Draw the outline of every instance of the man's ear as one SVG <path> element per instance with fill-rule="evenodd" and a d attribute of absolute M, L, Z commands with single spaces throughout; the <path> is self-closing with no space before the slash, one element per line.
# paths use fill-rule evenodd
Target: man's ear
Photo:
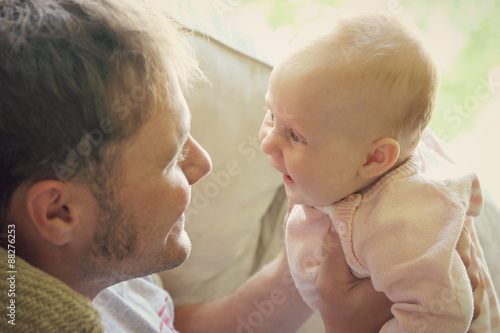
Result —
<path fill-rule="evenodd" d="M 43 238 L 55 245 L 61 246 L 67 243 L 71 238 L 72 230 L 77 223 L 77 216 L 75 208 L 70 201 L 70 192 L 69 187 L 65 183 L 55 180 L 44 180 L 36 183 L 29 187 L 26 196 L 26 208 L 31 221 Z"/>
<path fill-rule="evenodd" d="M 359 173 L 362 178 L 367 179 L 377 177 L 383 174 L 391 168 L 395 164 L 399 157 L 400 151 L 400 147 L 398 142 L 391 138 L 383 138 L 375 141 L 371 144 L 364 164 L 360 167 Z"/>

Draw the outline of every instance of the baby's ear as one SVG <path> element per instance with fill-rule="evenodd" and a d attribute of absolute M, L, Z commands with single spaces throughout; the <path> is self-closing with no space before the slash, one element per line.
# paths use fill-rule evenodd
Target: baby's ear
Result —
<path fill-rule="evenodd" d="M 360 168 L 359 173 L 362 178 L 367 179 L 377 177 L 383 174 L 391 168 L 395 164 L 399 157 L 400 151 L 400 147 L 398 142 L 391 138 L 383 138 L 375 141 L 371 144 L 365 162 Z"/>

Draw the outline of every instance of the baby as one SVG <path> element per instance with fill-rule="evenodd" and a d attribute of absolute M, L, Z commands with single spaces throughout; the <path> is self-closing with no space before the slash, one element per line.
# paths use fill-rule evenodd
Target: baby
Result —
<path fill-rule="evenodd" d="M 481 210 L 482 198 L 478 180 L 475 175 L 462 172 L 445 157 L 432 135 L 424 131 L 432 115 L 439 83 L 438 71 L 432 58 L 414 33 L 394 18 L 376 14 L 340 19 L 333 31 L 297 47 L 278 63 L 272 73 L 266 98 L 268 109 L 259 134 L 263 151 L 268 154 L 271 165 L 282 174 L 288 198 L 295 204 L 286 227 L 286 245 L 292 276 L 302 296 L 312 309 L 318 311 L 318 297 L 315 284 L 321 258 L 322 243 L 330 229 L 338 231 L 346 259 L 354 275 L 360 278 L 370 277 L 376 290 L 384 292 L 393 303 L 392 312 L 394 317 L 383 326 L 381 332 L 489 332 L 500 328 L 498 303 L 485 262 L 478 263 L 485 280 L 485 290 L 480 312 L 473 317 L 473 292 L 465 267 L 455 247 L 463 228 L 467 228 L 476 247 L 480 250 L 472 220 Z"/>

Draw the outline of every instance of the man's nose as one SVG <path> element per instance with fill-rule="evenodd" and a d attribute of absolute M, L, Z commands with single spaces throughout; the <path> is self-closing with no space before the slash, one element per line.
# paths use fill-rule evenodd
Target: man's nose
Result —
<path fill-rule="evenodd" d="M 186 144 L 189 148 L 188 155 L 182 163 L 182 168 L 185 175 L 190 185 L 194 184 L 210 172 L 212 168 L 212 163 L 209 155 L 197 141 L 190 135 Z"/>

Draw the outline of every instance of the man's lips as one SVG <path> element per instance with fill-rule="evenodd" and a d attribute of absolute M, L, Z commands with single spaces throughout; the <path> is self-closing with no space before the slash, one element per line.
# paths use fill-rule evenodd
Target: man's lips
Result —
<path fill-rule="evenodd" d="M 168 235 L 175 234 L 173 235 L 177 235 L 179 234 L 184 230 L 185 226 L 185 216 L 183 213 L 178 219 L 172 226 L 170 230 L 168 231 Z"/>
<path fill-rule="evenodd" d="M 178 226 L 184 227 L 185 221 L 185 214 L 182 214 L 176 222 L 175 224 L 180 225 Z"/>
<path fill-rule="evenodd" d="M 290 185 L 294 185 L 295 183 L 291 176 L 286 174 L 283 174 L 283 179 L 285 183 L 285 184 Z"/>

